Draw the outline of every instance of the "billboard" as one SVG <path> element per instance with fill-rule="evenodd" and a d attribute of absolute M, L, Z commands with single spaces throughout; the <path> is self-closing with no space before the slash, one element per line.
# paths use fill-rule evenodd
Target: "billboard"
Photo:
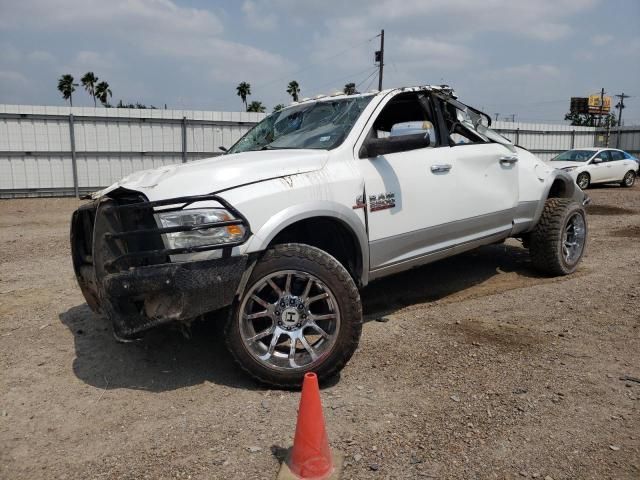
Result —
<path fill-rule="evenodd" d="M 588 96 L 588 113 L 592 114 L 596 114 L 600 115 L 609 113 L 611 108 L 611 97 L 607 96 L 601 97 L 600 93 Z"/>
<path fill-rule="evenodd" d="M 589 113 L 589 106 L 588 108 L 589 102 L 588 104 L 589 99 L 586 97 L 571 97 L 570 104 L 570 112 L 576 114 L 585 114 Z"/>

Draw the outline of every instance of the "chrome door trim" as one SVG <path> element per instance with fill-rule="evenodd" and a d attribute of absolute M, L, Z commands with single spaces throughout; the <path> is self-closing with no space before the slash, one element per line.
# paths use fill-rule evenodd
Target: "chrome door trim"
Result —
<path fill-rule="evenodd" d="M 372 271 L 397 263 L 409 261 L 413 258 L 421 257 L 434 251 L 452 247 L 457 244 L 472 241 L 476 238 L 501 232 L 511 233 L 513 225 L 514 213 L 518 209 L 514 208 L 468 218 L 393 236 L 370 242 L 370 263 Z"/>
<path fill-rule="evenodd" d="M 371 271 L 368 279 L 373 280 L 423 265 L 434 262 L 438 260 L 450 257 L 454 255 L 502 240 L 510 236 L 511 228 L 459 244 L 446 247 L 412 258 L 385 266 Z"/>

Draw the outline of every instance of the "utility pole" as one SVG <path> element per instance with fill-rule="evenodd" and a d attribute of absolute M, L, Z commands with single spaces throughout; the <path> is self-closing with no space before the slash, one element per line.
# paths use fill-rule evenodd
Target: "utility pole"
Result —
<path fill-rule="evenodd" d="M 630 98 L 630 95 L 625 95 L 623 91 L 620 95 L 614 95 L 620 100 L 616 106 L 618 109 L 618 125 L 617 123 L 618 128 L 616 138 L 616 148 L 620 148 L 621 130 L 621 124 L 622 110 L 625 108 L 624 101 L 625 98 Z"/>
<path fill-rule="evenodd" d="M 598 125 L 599 127 L 602 126 L 602 118 L 604 106 L 604 99 L 605 91 L 603 87 L 601 90 L 601 100 L 599 112 Z"/>
<path fill-rule="evenodd" d="M 495 121 L 497 122 L 499 117 L 499 111 L 498 113 L 494 113 L 495 117 Z"/>
<path fill-rule="evenodd" d="M 379 65 L 379 74 L 378 91 L 382 91 L 383 78 L 384 56 L 384 29 L 382 29 L 380 35 L 380 50 L 375 52 L 375 60 Z"/>
<path fill-rule="evenodd" d="M 622 110 L 625 108 L 624 101 L 625 98 L 630 98 L 630 96 L 625 94 L 623 92 L 619 95 L 615 95 L 615 97 L 620 98 L 620 100 L 616 106 L 616 109 L 617 107 L 619 111 L 618 114 L 618 126 L 621 126 L 621 122 Z"/>

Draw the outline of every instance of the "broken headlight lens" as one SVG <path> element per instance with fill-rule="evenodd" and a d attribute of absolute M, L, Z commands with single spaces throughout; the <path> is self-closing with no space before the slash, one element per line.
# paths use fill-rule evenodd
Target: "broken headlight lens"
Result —
<path fill-rule="evenodd" d="M 186 231 L 164 233 L 171 248 L 185 248 L 208 245 L 229 243 L 239 241 L 244 237 L 245 227 L 241 225 L 230 225 L 226 226 Z M 157 213 L 157 218 L 163 227 L 195 226 L 210 223 L 226 221 L 236 219 L 230 213 L 223 209 L 193 209 L 162 213 Z"/>

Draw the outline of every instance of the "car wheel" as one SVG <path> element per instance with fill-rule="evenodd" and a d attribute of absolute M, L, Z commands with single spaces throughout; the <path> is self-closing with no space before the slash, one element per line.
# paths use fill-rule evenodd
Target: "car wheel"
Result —
<path fill-rule="evenodd" d="M 578 175 L 578 176 L 576 180 L 577 185 L 583 190 L 587 189 L 589 187 L 590 183 L 590 176 L 587 172 L 583 172 Z"/>
<path fill-rule="evenodd" d="M 535 228 L 531 233 L 530 244 L 530 254 L 533 265 L 542 272 L 553 275 L 567 275 L 575 271 L 584 253 L 587 240 L 587 225 L 585 209 L 578 203 L 569 199 L 553 198 L 546 201 L 542 214 Z"/>
<path fill-rule="evenodd" d="M 320 249 L 300 244 L 283 244 L 269 249 L 255 266 L 245 290 L 233 308 L 225 329 L 227 347 L 241 368 L 261 382 L 272 386 L 288 388 L 300 387 L 305 373 L 314 371 L 321 381 L 334 375 L 344 367 L 357 348 L 362 328 L 362 308 L 359 293 L 353 280 L 345 268 L 333 257 Z"/>
<path fill-rule="evenodd" d="M 631 187 L 635 184 L 636 175 L 634 171 L 628 171 L 623 178 L 622 183 L 621 181 L 621 186 L 626 187 Z"/>

